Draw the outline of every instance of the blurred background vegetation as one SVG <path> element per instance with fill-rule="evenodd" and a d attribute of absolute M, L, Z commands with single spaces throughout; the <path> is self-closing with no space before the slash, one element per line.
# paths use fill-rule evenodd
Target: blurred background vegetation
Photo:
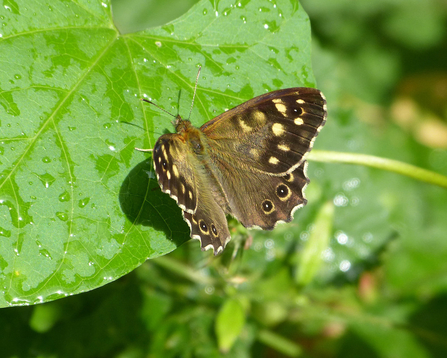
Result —
<path fill-rule="evenodd" d="M 115 282 L 94 291 L 42 305 L 5 309 L 1 313 L 0 357 L 216 357 L 225 354 L 230 357 L 445 357 L 447 353 L 447 225 L 446 191 L 381 171 L 331 164 L 311 163 L 315 187 L 309 187 L 309 206 L 298 217 L 304 228 L 299 238 L 292 238 L 284 225 L 270 233 L 256 232 L 250 250 L 241 249 L 247 239 L 246 232 L 234 224 L 233 239 L 225 254 L 216 259 L 200 251 L 197 241 L 189 242 L 165 257 L 148 261 L 132 273 Z M 354 151 L 401 160 L 447 175 L 447 5 L 446 1 L 350 0 L 303 0 L 302 4 L 310 17 L 313 34 L 313 68 L 319 88 L 327 95 L 330 115 L 322 135 L 332 139 L 325 150 Z M 115 23 L 123 34 L 163 24 L 186 12 L 197 1 L 173 0 L 168 1 L 114 0 L 113 5 Z M 315 269 L 303 269 L 302 265 L 315 247 L 310 244 L 319 223 L 326 227 L 333 225 L 328 246 L 322 250 L 323 260 Z M 350 233 L 336 228 L 350 226 Z M 357 212 L 356 201 L 364 204 Z"/>

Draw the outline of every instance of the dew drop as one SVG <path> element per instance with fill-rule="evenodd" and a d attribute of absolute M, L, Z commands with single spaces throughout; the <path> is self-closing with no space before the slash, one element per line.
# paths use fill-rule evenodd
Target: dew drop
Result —
<path fill-rule="evenodd" d="M 347 244 L 348 240 L 348 235 L 345 235 L 347 234 L 341 231 L 337 231 L 335 235 L 337 241 L 340 245 L 344 245 Z"/>
<path fill-rule="evenodd" d="M 66 202 L 70 200 L 70 196 L 68 192 L 66 191 L 59 196 L 59 201 L 64 202 Z"/>
<path fill-rule="evenodd" d="M 40 251 L 39 249 L 39 254 L 46 257 L 50 259 L 52 259 L 52 257 L 49 252 L 49 251 L 45 249 L 41 249 Z"/>
<path fill-rule="evenodd" d="M 343 194 L 337 194 L 334 199 L 333 202 L 335 206 L 340 207 L 344 207 L 348 205 L 349 199 Z"/>
<path fill-rule="evenodd" d="M 61 221 L 67 221 L 68 219 L 68 215 L 64 212 L 57 212 L 56 215 Z"/>
<path fill-rule="evenodd" d="M 81 208 L 85 207 L 89 202 L 90 198 L 86 197 L 88 198 L 81 199 L 79 200 L 78 205 Z"/>
<path fill-rule="evenodd" d="M 349 270 L 351 266 L 351 265 L 350 261 L 346 260 L 342 260 L 339 266 L 339 267 L 342 272 L 345 272 Z"/>
<path fill-rule="evenodd" d="M 10 237 L 11 235 L 11 231 L 4 228 L 0 227 L 0 236 L 6 237 Z"/>

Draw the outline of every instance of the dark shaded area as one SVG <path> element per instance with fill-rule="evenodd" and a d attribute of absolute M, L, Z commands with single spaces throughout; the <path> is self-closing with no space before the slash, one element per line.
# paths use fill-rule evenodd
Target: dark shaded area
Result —
<path fill-rule="evenodd" d="M 443 358 L 447 356 L 447 343 L 446 339 L 447 335 L 447 293 L 434 297 L 424 305 L 421 305 L 417 311 L 409 318 L 410 324 L 409 329 L 415 332 L 415 335 L 430 353 L 431 357 L 436 358 Z"/>
<path fill-rule="evenodd" d="M 140 316 L 142 297 L 135 274 L 130 274 L 98 290 L 41 305 L 30 307 L 18 307 L 2 310 L 0 314 L 0 357 L 64 357 L 68 358 L 89 357 L 105 358 L 115 356 L 117 352 L 125 349 L 130 346 L 143 346 L 150 339 Z M 47 331 L 43 333 L 37 332 L 30 327 L 30 321 L 35 311 L 43 307 L 51 311 L 58 312 L 58 318 L 53 326 Z"/>
<path fill-rule="evenodd" d="M 343 337 L 340 343 L 340 347 L 337 353 L 336 357 L 345 358 L 376 358 L 380 357 L 373 348 L 368 343 L 355 333 L 352 331 L 348 331 Z"/>
<path fill-rule="evenodd" d="M 174 201 L 166 194 L 162 192 L 157 182 L 153 168 L 151 159 L 147 159 L 133 168 L 125 179 L 120 189 L 119 198 L 120 205 L 122 210 L 129 220 L 135 225 L 149 226 L 159 231 L 163 231 L 168 239 L 173 241 L 177 247 L 190 239 L 189 232 L 189 228 L 183 219 L 181 214 L 181 210 Z"/>

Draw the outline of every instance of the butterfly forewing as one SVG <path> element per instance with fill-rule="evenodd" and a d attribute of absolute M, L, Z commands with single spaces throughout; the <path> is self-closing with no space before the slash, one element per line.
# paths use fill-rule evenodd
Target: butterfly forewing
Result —
<path fill-rule="evenodd" d="M 220 204 L 225 200 L 216 190 L 211 179 L 204 175 L 204 167 L 195 155 L 188 143 L 184 141 L 182 136 L 178 134 L 166 134 L 159 138 L 154 148 L 153 159 L 158 181 L 163 191 L 171 196 L 178 204 L 183 211 L 183 217 L 190 227 L 192 237 L 200 240 L 202 249 L 206 250 L 212 248 L 216 254 L 222 251 L 226 243 L 230 238 L 225 213 Z"/>
<path fill-rule="evenodd" d="M 182 210 L 192 213 L 196 211 L 198 203 L 196 183 L 194 179 L 194 168 L 187 159 L 187 147 L 178 134 L 165 134 L 158 139 L 154 148 L 153 156 L 154 166 L 159 184 L 160 184 L 162 191 L 168 194 L 175 200 Z"/>
<path fill-rule="evenodd" d="M 320 91 L 310 88 L 293 88 L 272 92 L 262 95 L 240 105 L 226 112 L 200 127 L 210 140 L 211 156 L 220 155 L 223 147 L 226 154 L 242 165 L 246 165 L 255 170 L 276 175 L 282 175 L 289 173 L 300 165 L 313 145 L 313 141 L 324 124 L 326 119 L 326 100 Z"/>

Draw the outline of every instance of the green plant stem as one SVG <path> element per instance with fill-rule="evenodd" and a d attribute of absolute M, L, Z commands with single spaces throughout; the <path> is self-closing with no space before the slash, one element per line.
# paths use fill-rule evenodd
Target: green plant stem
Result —
<path fill-rule="evenodd" d="M 264 329 L 258 332 L 258 336 L 257 337 L 259 341 L 285 355 L 292 357 L 297 357 L 302 355 L 302 351 L 301 347 L 294 342 L 287 339 L 269 330 Z"/>
<path fill-rule="evenodd" d="M 201 275 L 198 271 L 191 268 L 191 267 L 179 262 L 179 261 L 170 258 L 166 256 L 161 256 L 151 261 L 151 263 L 154 263 L 172 272 L 193 282 L 200 284 L 211 284 L 214 282 L 211 278 Z"/>
<path fill-rule="evenodd" d="M 308 159 L 311 160 L 321 162 L 357 164 L 368 166 L 393 172 L 410 177 L 417 180 L 442 187 L 447 189 L 447 177 L 443 175 L 405 163 L 398 161 L 369 155 L 327 151 L 315 150 L 308 154 Z"/>

